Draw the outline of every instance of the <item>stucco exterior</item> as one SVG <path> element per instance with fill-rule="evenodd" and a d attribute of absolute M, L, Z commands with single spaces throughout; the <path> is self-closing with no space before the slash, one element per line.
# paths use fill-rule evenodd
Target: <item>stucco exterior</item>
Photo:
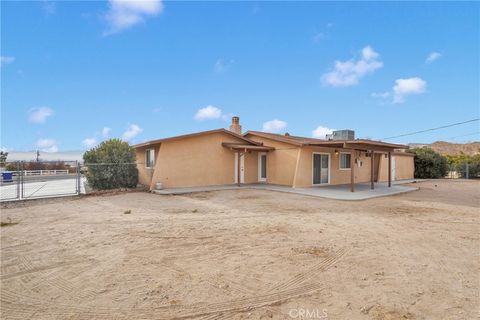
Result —
<path fill-rule="evenodd" d="M 392 162 L 395 161 L 395 169 L 392 178 L 394 181 L 397 180 L 414 179 L 414 157 L 412 154 L 404 153 L 397 152 L 392 155 Z M 379 173 L 380 181 L 388 181 L 388 159 L 382 155 L 381 159 Z"/>
<path fill-rule="evenodd" d="M 260 182 L 265 183 L 297 187 L 313 187 L 313 154 L 318 153 L 329 155 L 329 174 L 328 184 L 349 184 L 351 180 L 351 169 L 340 169 L 340 153 L 351 153 L 351 149 L 336 148 L 325 146 L 313 146 L 300 143 L 292 143 L 283 140 L 281 136 L 277 139 L 247 133 L 243 136 L 222 130 L 212 131 L 161 140 L 136 146 L 139 175 L 139 182 L 154 189 L 156 183 L 161 182 L 164 188 L 192 187 L 233 184 L 237 182 L 238 171 L 236 165 L 236 153 L 241 153 L 243 158 L 241 169 L 243 177 L 242 183 L 259 183 L 259 153 L 267 154 L 266 164 L 267 179 Z M 395 171 L 392 175 L 394 180 L 413 179 L 414 167 L 413 156 L 395 151 L 391 159 L 395 164 Z M 356 150 L 354 154 L 355 163 L 354 168 L 355 183 L 369 182 L 371 178 L 371 158 L 367 152 Z M 376 152 L 374 158 L 374 178 L 375 182 L 388 180 L 388 159 L 383 152 Z M 153 149 L 155 153 L 155 161 L 154 168 L 146 168 L 145 152 L 149 149 Z M 245 149 L 229 146 L 233 144 L 245 146 Z M 254 148 L 268 148 L 268 150 L 254 150 Z"/>
<path fill-rule="evenodd" d="M 240 139 L 223 132 L 211 132 L 213 133 L 192 136 L 177 140 L 166 141 L 156 144 L 136 148 L 139 173 L 139 182 L 154 189 L 156 183 L 161 182 L 164 188 L 189 187 L 215 185 L 234 184 L 236 175 L 235 166 L 235 152 L 222 146 L 222 143 L 244 143 Z M 251 151 L 244 154 L 244 183 L 252 183 L 258 181 L 258 152 Z M 145 167 L 146 160 L 145 150 L 155 148 L 155 161 L 154 170 Z"/>

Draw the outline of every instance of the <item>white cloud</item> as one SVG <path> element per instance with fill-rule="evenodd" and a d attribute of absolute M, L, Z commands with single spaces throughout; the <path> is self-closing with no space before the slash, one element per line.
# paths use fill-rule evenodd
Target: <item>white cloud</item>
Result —
<path fill-rule="evenodd" d="M 425 61 L 427 63 L 431 63 L 440 58 L 441 56 L 442 55 L 438 52 L 431 52 L 428 56 Z"/>
<path fill-rule="evenodd" d="M 195 120 L 200 121 L 218 119 L 222 117 L 222 110 L 218 108 L 211 105 L 207 105 L 209 106 L 202 108 L 198 110 L 194 117 Z"/>
<path fill-rule="evenodd" d="M 336 129 L 332 129 L 327 127 L 322 126 L 318 126 L 315 130 L 312 131 L 312 137 L 320 139 L 325 139 L 327 134 L 331 134 Z"/>
<path fill-rule="evenodd" d="M 91 147 L 97 144 L 98 143 L 97 139 L 93 138 L 87 138 L 83 140 L 82 143 L 85 147 Z"/>
<path fill-rule="evenodd" d="M 325 33 L 321 32 L 319 32 L 315 34 L 312 38 L 313 42 L 316 43 L 317 43 L 326 38 L 326 37 Z"/>
<path fill-rule="evenodd" d="M 47 118 L 53 115 L 54 113 L 52 109 L 48 107 L 38 107 L 36 108 L 31 108 L 29 111 L 29 121 L 34 123 L 38 123 L 41 124 L 46 122 Z"/>
<path fill-rule="evenodd" d="M 135 124 L 131 124 L 123 134 L 122 137 L 123 140 L 128 141 L 129 141 L 135 137 L 143 131 L 143 129 L 139 127 L 139 126 Z"/>
<path fill-rule="evenodd" d="M 361 78 L 372 73 L 376 70 L 383 67 L 383 62 L 379 59 L 379 55 L 371 46 L 366 46 L 361 51 L 361 58 L 357 60 L 353 59 L 345 61 L 335 61 L 335 65 L 333 70 L 322 75 L 321 80 L 324 85 L 336 87 L 349 86 L 357 84 Z"/>
<path fill-rule="evenodd" d="M 144 22 L 146 17 L 151 16 L 155 16 L 162 12 L 163 8 L 163 4 L 161 0 L 109 0 L 109 11 L 106 13 L 105 18 L 109 26 L 103 35 L 110 35 L 122 31 L 140 23 Z"/>
<path fill-rule="evenodd" d="M 39 151 L 48 152 L 58 152 L 58 147 L 56 142 L 54 139 L 50 139 L 46 138 L 44 139 L 39 139 L 36 144 L 36 147 L 41 150 Z"/>
<path fill-rule="evenodd" d="M 214 72 L 218 74 L 222 74 L 227 72 L 232 66 L 234 62 L 234 60 L 229 60 L 227 61 L 223 59 L 218 59 L 214 65 Z"/>
<path fill-rule="evenodd" d="M 11 56 L 0 56 L 0 66 L 1 66 L 12 63 L 15 61 L 15 57 Z"/>
<path fill-rule="evenodd" d="M 389 97 L 390 96 L 390 92 L 386 91 L 388 92 L 375 92 L 371 93 L 371 97 L 376 98 L 384 98 L 384 99 Z"/>
<path fill-rule="evenodd" d="M 263 128 L 262 131 L 267 132 L 278 133 L 285 130 L 288 124 L 284 121 L 276 119 L 274 119 L 269 121 L 268 121 L 263 124 Z"/>
<path fill-rule="evenodd" d="M 107 138 L 109 135 L 112 129 L 108 127 L 104 127 L 102 130 L 102 136 L 103 138 Z"/>
<path fill-rule="evenodd" d="M 42 9 L 45 15 L 50 16 L 48 15 L 52 15 L 56 13 L 56 3 L 52 1 L 43 0 L 45 1 L 42 2 Z"/>
<path fill-rule="evenodd" d="M 414 78 L 401 79 L 397 79 L 393 88 L 393 103 L 402 103 L 405 101 L 405 97 L 409 95 L 415 94 L 419 94 L 424 92 L 426 88 L 426 81 L 418 77 L 412 77 Z"/>

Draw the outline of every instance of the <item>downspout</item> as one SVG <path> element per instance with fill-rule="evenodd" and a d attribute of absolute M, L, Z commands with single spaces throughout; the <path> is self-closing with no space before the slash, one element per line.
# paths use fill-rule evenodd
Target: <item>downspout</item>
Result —
<path fill-rule="evenodd" d="M 292 185 L 293 188 L 296 188 L 297 186 L 297 177 L 300 161 L 301 151 L 302 147 L 298 147 L 297 157 L 295 169 Z"/>

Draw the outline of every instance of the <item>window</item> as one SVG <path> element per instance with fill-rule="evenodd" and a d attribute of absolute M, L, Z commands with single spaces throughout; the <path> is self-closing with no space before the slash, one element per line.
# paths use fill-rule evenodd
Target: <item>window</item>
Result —
<path fill-rule="evenodd" d="M 153 168 L 154 166 L 154 149 L 147 149 L 145 152 L 145 167 L 148 168 Z"/>
<path fill-rule="evenodd" d="M 340 169 L 351 169 L 351 154 L 349 153 L 340 153 Z"/>
<path fill-rule="evenodd" d="M 261 178 L 266 179 L 267 175 L 266 172 L 266 155 L 261 155 Z"/>
<path fill-rule="evenodd" d="M 267 178 L 267 154 L 265 153 L 259 153 L 258 164 L 258 181 L 263 182 L 265 182 Z"/>

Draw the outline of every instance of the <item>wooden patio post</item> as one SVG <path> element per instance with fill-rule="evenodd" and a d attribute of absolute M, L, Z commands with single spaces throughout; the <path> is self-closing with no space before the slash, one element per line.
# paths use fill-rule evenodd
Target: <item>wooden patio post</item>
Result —
<path fill-rule="evenodd" d="M 374 169 L 375 171 L 374 164 L 374 150 L 372 150 L 370 151 L 371 163 L 371 188 L 373 191 L 374 187 Z"/>
<path fill-rule="evenodd" d="M 350 191 L 353 192 L 355 191 L 354 183 L 355 183 L 354 173 L 355 161 L 355 151 L 356 150 L 352 149 L 351 154 L 351 163 L 350 161 L 351 169 L 351 182 Z"/>
<path fill-rule="evenodd" d="M 388 152 L 388 187 L 391 187 L 391 152 Z"/>

